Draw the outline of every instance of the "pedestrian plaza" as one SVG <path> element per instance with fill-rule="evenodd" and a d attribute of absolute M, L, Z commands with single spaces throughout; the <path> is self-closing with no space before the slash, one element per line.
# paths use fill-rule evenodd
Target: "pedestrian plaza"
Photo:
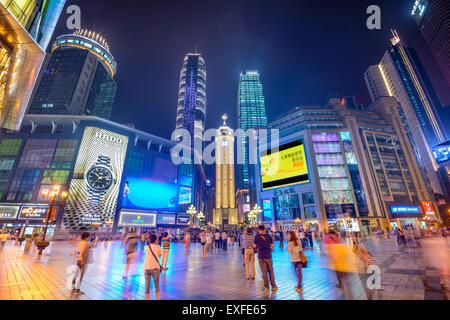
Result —
<path fill-rule="evenodd" d="M 277 240 L 273 254 L 274 270 L 278 291 L 265 294 L 262 290 L 263 283 L 257 262 L 256 265 L 256 280 L 246 280 L 240 249 L 236 244 L 225 251 L 221 249 L 214 249 L 212 255 L 202 259 L 200 243 L 192 243 L 188 256 L 184 256 L 184 245 L 180 243 L 172 243 L 168 260 L 168 270 L 162 274 L 160 279 L 161 299 L 196 300 L 343 300 L 348 297 L 336 286 L 337 282 L 335 272 L 329 268 L 327 259 L 317 242 L 313 248 L 306 248 L 305 253 L 309 260 L 307 268 L 303 269 L 303 293 L 294 290 L 297 280 L 286 245 L 281 249 Z M 143 300 L 145 285 L 142 267 L 144 255 L 140 249 L 134 271 L 124 280 L 125 256 L 122 241 L 113 241 L 106 244 L 100 242 L 92 249 L 93 263 L 89 264 L 80 289 L 86 294 L 74 297 L 67 287 L 68 267 L 76 264 L 76 256 L 72 255 L 76 251 L 77 241 L 54 241 L 44 252 L 42 256 L 38 256 L 36 248 L 27 253 L 12 241 L 8 241 L 0 255 L 0 300 L 68 300 L 72 299 L 85 300 L 119 300 L 124 299 Z M 381 267 L 381 288 L 375 298 L 390 300 L 441 300 L 448 299 L 448 292 L 441 289 L 436 271 L 423 265 L 420 254 L 413 252 L 402 252 L 394 239 L 383 239 L 369 238 L 366 244 Z M 358 276 L 351 277 L 354 299 L 365 300 L 365 295 Z M 155 299 L 153 282 L 150 293 L 151 299 Z M 424 278 L 429 285 L 428 289 L 424 284 Z"/>

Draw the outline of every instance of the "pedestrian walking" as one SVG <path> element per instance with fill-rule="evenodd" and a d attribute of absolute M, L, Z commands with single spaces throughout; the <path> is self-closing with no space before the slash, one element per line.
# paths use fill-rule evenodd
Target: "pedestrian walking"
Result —
<path fill-rule="evenodd" d="M 282 248 L 284 247 L 284 234 L 280 229 L 279 234 L 279 243 L 280 241 L 279 247 Z"/>
<path fill-rule="evenodd" d="M 337 232 L 334 230 L 330 230 L 328 235 L 325 240 L 326 247 L 330 260 L 333 270 L 335 270 L 338 281 L 337 287 L 344 291 L 348 299 L 352 301 L 353 297 L 352 286 L 350 277 L 351 273 L 358 272 L 357 267 L 357 262 L 352 246 L 341 242 L 337 235 Z"/>
<path fill-rule="evenodd" d="M 156 299 L 160 301 L 160 288 L 159 283 L 160 275 L 162 267 L 158 259 L 162 255 L 161 251 L 161 247 L 157 243 L 157 239 L 156 235 L 151 235 L 150 238 L 149 244 L 145 246 L 145 258 L 143 267 L 145 276 L 145 296 L 146 300 L 150 300 L 150 286 L 151 278 L 153 277 L 154 286 L 155 286 Z"/>
<path fill-rule="evenodd" d="M 228 236 L 226 231 L 224 230 L 221 235 L 222 243 L 222 247 L 225 251 L 227 250 L 227 246 Z"/>
<path fill-rule="evenodd" d="M 214 232 L 213 234 L 212 230 L 208 230 L 208 234 L 207 245 L 208 246 L 207 250 L 210 255 L 212 255 L 213 251 L 213 248 L 215 239 Z"/>
<path fill-rule="evenodd" d="M 205 249 L 206 253 L 205 256 L 208 256 L 210 253 L 212 245 L 212 241 L 213 241 L 212 239 L 210 230 L 207 230 L 206 233 L 206 251 Z"/>
<path fill-rule="evenodd" d="M 162 242 L 162 259 L 161 263 L 163 271 L 164 271 L 168 270 L 167 265 L 168 258 L 170 246 L 171 237 L 169 236 L 167 232 L 164 232 L 163 237 L 161 240 Z"/>
<path fill-rule="evenodd" d="M 215 247 L 216 249 L 221 247 L 221 236 L 220 232 L 216 229 L 216 232 L 214 233 L 215 239 Z"/>
<path fill-rule="evenodd" d="M 128 234 L 125 240 L 124 246 L 126 253 L 126 262 L 125 273 L 123 277 L 123 278 L 127 278 L 129 271 L 131 265 L 134 265 L 136 257 L 136 247 L 139 241 L 139 236 L 135 233 L 132 233 Z"/>
<path fill-rule="evenodd" d="M 276 291 L 278 289 L 275 282 L 275 278 L 273 268 L 272 255 L 272 251 L 274 246 L 273 241 L 271 236 L 266 234 L 266 231 L 264 225 L 259 225 L 258 230 L 259 234 L 255 237 L 254 244 L 254 248 L 256 248 L 258 253 L 258 258 L 264 282 L 263 292 L 269 292 L 269 278 L 270 280 L 270 284 L 272 287 L 272 291 Z"/>
<path fill-rule="evenodd" d="M 141 247 L 141 251 L 144 251 L 145 244 L 147 239 L 146 240 L 147 236 L 146 238 L 146 233 L 142 233 L 140 238 L 141 244 L 140 242 Z"/>
<path fill-rule="evenodd" d="M 249 279 L 255 280 L 255 248 L 253 247 L 254 241 L 255 243 L 255 238 L 253 234 L 252 228 L 248 228 L 248 229 L 244 231 L 243 239 L 242 243 L 244 252 L 244 261 L 246 272 L 246 280 L 251 280 Z"/>
<path fill-rule="evenodd" d="M 303 249 L 304 247 L 305 249 L 305 233 L 303 229 L 304 228 L 300 228 L 298 233 L 298 237 L 301 243 Z"/>
<path fill-rule="evenodd" d="M 7 240 L 8 240 L 8 233 L 6 229 L 4 230 L 0 233 L 0 251 L 2 251 L 5 245 Z"/>
<path fill-rule="evenodd" d="M 245 251 L 244 240 L 244 236 L 247 232 L 247 229 L 244 229 L 244 232 L 240 235 L 239 240 L 239 246 L 241 250 L 242 259 L 243 263 L 243 266 L 245 266 Z M 252 243 L 252 247 L 253 249 L 253 245 Z"/>
<path fill-rule="evenodd" d="M 188 232 L 186 232 L 184 236 L 185 253 L 186 256 L 188 253 L 188 251 L 190 243 L 190 233 Z"/>
<path fill-rule="evenodd" d="M 294 231 L 290 231 L 289 233 L 288 252 L 291 256 L 291 262 L 292 262 L 298 278 L 298 283 L 296 287 L 295 285 L 295 290 L 299 291 L 300 293 L 303 289 L 302 282 L 303 277 L 302 276 L 302 272 L 304 257 L 303 249 L 301 245 L 299 240 L 298 240 Z"/>
<path fill-rule="evenodd" d="M 309 244 L 308 244 L 310 248 L 313 248 L 313 244 L 312 233 L 311 229 L 308 229 L 306 233 L 306 236 Z"/>
<path fill-rule="evenodd" d="M 357 260 L 358 274 L 361 282 L 361 286 L 362 286 L 366 294 L 367 300 L 373 300 L 375 289 L 368 288 L 367 281 L 369 277 L 373 273 L 367 272 L 367 268 L 371 265 L 377 264 L 376 260 L 371 256 L 368 250 L 365 245 L 363 241 L 359 241 L 355 235 L 352 238 L 353 252 L 356 256 Z"/>
<path fill-rule="evenodd" d="M 207 236 L 205 230 L 203 230 L 200 235 L 200 239 L 202 251 L 202 258 L 205 258 L 206 254 L 207 255 L 206 251 Z"/>
<path fill-rule="evenodd" d="M 77 261 L 77 265 L 79 269 L 79 279 L 74 279 L 72 283 L 74 288 L 70 294 L 81 295 L 85 294 L 80 290 L 81 284 L 85 273 L 87 268 L 87 264 L 91 263 L 90 253 L 90 249 L 97 243 L 97 239 L 94 234 L 93 238 L 88 232 L 83 232 L 81 235 L 81 239 L 78 245 L 78 250 L 77 252 L 78 256 Z"/>

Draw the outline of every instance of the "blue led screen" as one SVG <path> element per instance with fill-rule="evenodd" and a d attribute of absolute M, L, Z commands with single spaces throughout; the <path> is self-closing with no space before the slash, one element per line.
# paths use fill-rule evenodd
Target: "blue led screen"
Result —
<path fill-rule="evenodd" d="M 122 208 L 149 210 L 147 209 L 155 210 L 174 211 L 177 205 L 177 184 L 166 183 L 144 179 L 135 178 L 131 177 L 127 177 L 129 192 L 123 195 L 122 204 Z"/>

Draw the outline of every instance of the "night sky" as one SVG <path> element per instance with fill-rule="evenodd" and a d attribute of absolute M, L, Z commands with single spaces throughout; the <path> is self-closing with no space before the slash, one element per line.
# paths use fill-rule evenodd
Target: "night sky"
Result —
<path fill-rule="evenodd" d="M 366 106 L 370 101 L 363 77 L 363 73 L 369 65 L 378 63 L 390 43 L 390 29 L 395 28 L 408 45 L 417 50 L 437 88 L 445 92 L 444 81 L 430 55 L 424 48 L 424 42 L 416 25 L 410 15 L 413 0 L 364 1 L 284 0 L 141 0 L 114 1 L 107 0 L 68 0 L 66 5 L 78 4 L 82 11 L 82 28 L 93 30 L 103 35 L 107 40 L 118 65 L 118 71 L 115 78 L 119 85 L 112 120 L 121 123 L 133 123 L 137 128 L 169 139 L 175 124 L 180 69 L 185 54 L 197 48 L 205 57 L 207 72 L 207 128 L 219 127 L 222 113 L 228 113 L 231 119 L 230 126 L 235 127 L 236 105 L 239 74 L 242 69 L 258 69 L 261 75 L 269 120 L 281 112 L 302 104 L 320 104 L 326 101 L 328 93 L 336 92 L 341 96 L 353 94 Z M 381 30 L 367 30 L 366 25 L 366 7 L 375 3 L 381 7 Z M 73 32 L 66 29 L 67 16 L 64 10 L 54 36 Z"/>

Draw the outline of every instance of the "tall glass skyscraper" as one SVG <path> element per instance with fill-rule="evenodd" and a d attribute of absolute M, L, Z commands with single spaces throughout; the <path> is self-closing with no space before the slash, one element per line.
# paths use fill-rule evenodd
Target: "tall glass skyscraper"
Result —
<path fill-rule="evenodd" d="M 450 3 L 448 0 L 413 0 L 411 6 L 412 4 L 411 14 L 418 25 L 421 33 L 431 53 L 446 79 L 449 86 L 450 86 L 450 52 L 449 25 Z"/>
<path fill-rule="evenodd" d="M 237 128 L 243 130 L 265 128 L 267 125 L 267 119 L 265 107 L 265 99 L 259 73 L 258 71 L 241 71 L 238 91 L 237 114 Z M 238 189 L 248 189 L 250 184 L 251 177 L 249 172 L 254 170 L 249 170 L 249 159 L 248 140 L 245 136 L 241 136 L 241 148 L 240 152 L 242 157 L 242 165 L 238 158 L 237 173 L 237 183 Z"/>
<path fill-rule="evenodd" d="M 176 129 L 185 129 L 189 131 L 191 135 L 191 140 L 193 144 L 194 139 L 201 139 L 205 128 L 206 112 L 206 70 L 205 61 L 200 53 L 188 53 L 184 59 L 180 75 L 180 79 L 178 99 L 176 123 Z M 180 139 L 180 134 L 175 137 L 176 142 Z"/>
<path fill-rule="evenodd" d="M 440 143 L 444 142 L 446 138 L 446 134 L 438 116 L 437 109 L 424 82 L 420 71 L 414 61 L 407 47 L 401 42 L 399 37 L 394 30 L 394 36 L 391 40 L 392 44 L 385 53 L 380 63 L 376 66 L 371 66 L 364 74 L 367 86 L 373 101 L 386 95 L 395 97 L 401 105 L 401 111 L 404 115 L 405 123 L 409 128 L 417 151 L 417 155 L 426 170 L 432 188 L 437 194 L 442 194 L 442 190 L 436 175 L 437 165 L 431 152 L 431 148 Z"/>
<path fill-rule="evenodd" d="M 24 115 L 31 96 L 32 90 L 45 57 L 45 52 L 66 0 L 0 0 L 0 124 L 0 128 L 6 128 L 12 130 L 19 130 Z"/>
<path fill-rule="evenodd" d="M 99 34 L 86 30 L 80 30 L 71 35 L 64 35 L 57 38 L 52 46 L 52 53 L 42 69 L 40 77 L 37 82 L 29 108 L 28 114 L 50 114 L 93 115 L 108 119 L 110 118 L 115 99 L 117 84 L 113 78 L 116 71 L 116 62 L 110 53 L 108 44 Z"/>

